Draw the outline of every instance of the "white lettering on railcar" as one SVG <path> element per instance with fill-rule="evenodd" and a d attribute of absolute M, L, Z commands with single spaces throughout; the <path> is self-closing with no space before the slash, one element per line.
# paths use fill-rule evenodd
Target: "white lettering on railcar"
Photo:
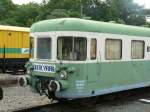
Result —
<path fill-rule="evenodd" d="M 34 64 L 34 71 L 39 72 L 44 72 L 51 73 L 55 73 L 55 65 L 43 64 Z"/>
<path fill-rule="evenodd" d="M 85 80 L 76 80 L 75 83 L 77 92 L 80 93 L 82 93 L 84 89 L 85 84 Z"/>

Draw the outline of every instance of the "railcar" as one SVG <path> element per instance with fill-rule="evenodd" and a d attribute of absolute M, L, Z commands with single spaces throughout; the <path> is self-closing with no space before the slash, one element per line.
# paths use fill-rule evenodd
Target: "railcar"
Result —
<path fill-rule="evenodd" d="M 46 95 L 50 98 L 57 98 L 74 99 L 90 97 L 116 92 L 138 88 L 150 86 L 150 29 L 148 28 L 125 25 L 112 23 L 92 21 L 93 20 L 86 20 L 74 18 L 63 18 L 59 19 L 55 19 L 42 21 L 36 23 L 32 25 L 31 30 L 31 37 L 33 38 L 34 48 L 32 51 L 33 56 L 30 60 L 26 65 L 28 73 L 28 77 L 21 77 L 19 80 L 19 84 L 22 86 L 30 85 L 34 90 L 42 95 Z"/>
<path fill-rule="evenodd" d="M 25 66 L 24 68 L 25 63 L 29 60 L 30 54 L 29 50 L 30 46 L 30 41 L 29 30 L 30 30 L 29 28 L 21 27 L 8 26 L 0 25 L 0 72 L 6 73 L 4 72 L 9 71 L 13 71 L 13 73 L 15 73 L 19 70 L 24 70 L 25 72 Z"/>

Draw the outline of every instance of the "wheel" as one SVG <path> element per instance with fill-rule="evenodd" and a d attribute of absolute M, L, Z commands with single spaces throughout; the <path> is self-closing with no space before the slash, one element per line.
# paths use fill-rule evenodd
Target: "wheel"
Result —
<path fill-rule="evenodd" d="M 1 87 L 0 88 L 0 100 L 4 99 L 3 98 L 3 91 Z"/>

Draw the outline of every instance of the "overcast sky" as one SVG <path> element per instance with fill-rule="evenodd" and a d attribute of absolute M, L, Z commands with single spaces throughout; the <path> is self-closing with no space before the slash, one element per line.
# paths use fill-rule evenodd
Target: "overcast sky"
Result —
<path fill-rule="evenodd" d="M 150 0 L 134 0 L 135 2 L 141 5 L 144 5 L 146 9 L 147 8 L 150 8 Z"/>
<path fill-rule="evenodd" d="M 43 1 L 41 0 L 11 0 L 16 4 L 25 4 L 30 2 L 34 2 L 41 3 Z M 134 2 L 139 3 L 137 4 L 143 5 L 147 8 L 150 8 L 150 0 L 134 0 Z"/>

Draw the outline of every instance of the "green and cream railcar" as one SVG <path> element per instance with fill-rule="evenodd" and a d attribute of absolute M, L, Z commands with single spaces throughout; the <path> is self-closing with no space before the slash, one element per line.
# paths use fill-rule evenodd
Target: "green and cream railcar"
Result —
<path fill-rule="evenodd" d="M 100 95 L 126 90 L 137 88 L 150 86 L 150 29 L 146 28 L 124 25 L 111 23 L 91 21 L 92 20 L 85 20 L 74 18 L 63 18 L 61 19 L 57 19 L 42 21 L 34 24 L 31 28 L 31 35 L 34 39 L 34 56 L 26 66 L 28 70 L 28 77 L 23 77 L 19 79 L 20 85 L 24 85 L 29 84 L 35 90 L 41 94 L 45 94 L 49 97 L 63 98 L 70 99 L 90 97 Z"/>

